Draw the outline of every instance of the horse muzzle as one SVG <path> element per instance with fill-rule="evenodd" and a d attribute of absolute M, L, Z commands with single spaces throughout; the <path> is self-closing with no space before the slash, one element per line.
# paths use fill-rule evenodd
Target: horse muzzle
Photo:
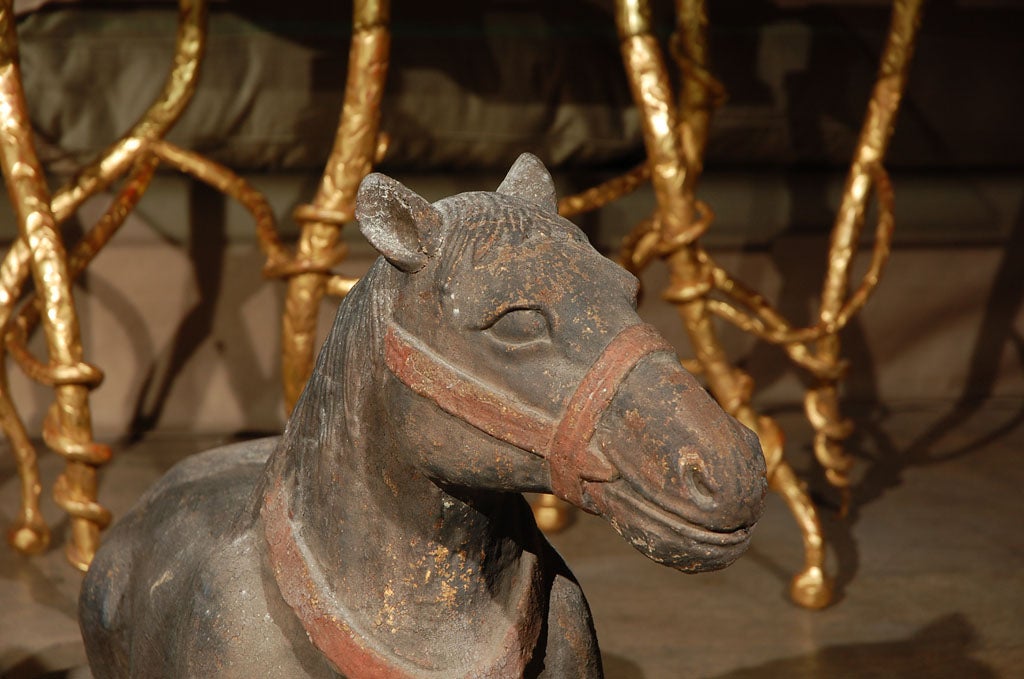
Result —
<path fill-rule="evenodd" d="M 714 570 L 728 565 L 746 550 L 752 530 L 762 513 L 767 484 L 764 459 L 756 436 L 723 411 L 672 356 L 654 355 L 639 363 L 625 380 L 605 412 L 591 444 L 617 473 L 603 483 L 584 483 L 584 497 L 589 510 L 604 516 L 630 543 L 653 560 L 686 571 Z"/>

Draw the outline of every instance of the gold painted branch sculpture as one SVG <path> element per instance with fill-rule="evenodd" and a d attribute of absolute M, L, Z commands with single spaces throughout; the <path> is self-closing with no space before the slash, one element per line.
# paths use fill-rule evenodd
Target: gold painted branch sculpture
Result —
<path fill-rule="evenodd" d="M 17 214 L 20 234 L 0 264 L 0 421 L 13 450 L 21 483 L 21 505 L 18 517 L 8 533 L 9 544 L 25 554 L 38 553 L 49 544 L 49 529 L 39 513 L 40 483 L 35 450 L 12 400 L 6 376 L 6 353 L 10 354 L 30 378 L 55 389 L 55 401 L 44 422 L 43 437 L 48 446 L 66 458 L 67 468 L 54 487 L 55 500 L 71 517 L 71 534 L 66 552 L 70 563 L 85 571 L 99 544 L 99 533 L 110 521 L 109 512 L 97 502 L 97 468 L 110 459 L 110 448 L 93 441 L 87 391 L 100 383 L 102 372 L 84 361 L 71 284 L 112 237 L 145 191 L 160 161 L 209 183 L 240 201 L 254 216 L 265 252 L 271 261 L 284 260 L 283 247 L 277 240 L 271 211 L 262 196 L 225 168 L 161 140 L 184 111 L 194 92 L 206 37 L 206 0 L 181 0 L 175 57 L 161 93 L 136 124 L 122 137 L 51 196 L 35 151 L 19 73 L 17 42 L 11 0 L 0 0 L 0 159 L 8 192 Z M 128 173 L 106 213 L 68 253 L 58 229 L 87 199 L 111 186 Z M 46 363 L 34 358 L 24 345 L 36 325 L 42 324 L 50 356 Z M 24 283 L 31 273 L 40 298 L 23 294 Z"/>
<path fill-rule="evenodd" d="M 54 387 L 57 398 L 43 430 L 47 444 L 69 460 L 55 491 L 59 503 L 73 518 L 68 557 L 79 568 L 87 568 L 109 515 L 96 501 L 96 468 L 109 458 L 109 449 L 92 442 L 87 391 L 101 380 L 101 372 L 83 361 L 70 283 L 108 241 L 141 196 L 159 162 L 191 175 L 239 201 L 254 217 L 268 276 L 288 280 L 282 331 L 283 383 L 289 413 L 312 371 L 318 306 L 326 293 L 343 298 L 356 281 L 332 272 L 346 255 L 339 229 L 353 218 L 357 187 L 387 146 L 379 128 L 381 100 L 389 61 L 389 0 L 355 0 L 345 99 L 334 146 L 314 200 L 294 211 L 302 232 L 294 254 L 279 241 L 271 212 L 263 196 L 224 167 L 162 140 L 193 94 L 205 40 L 205 0 L 181 0 L 176 55 L 163 91 L 134 128 L 50 197 L 34 150 L 19 77 L 11 0 L 0 0 L 0 155 L 9 193 L 17 211 L 21 234 L 0 265 L 0 421 L 14 451 L 22 484 L 22 507 L 8 538 L 16 548 L 29 554 L 45 548 L 50 534 L 37 509 L 40 486 L 34 449 L 9 395 L 3 351 L 8 352 L 33 379 Z M 652 30 L 647 0 L 616 0 L 616 18 L 627 75 L 642 118 L 647 161 L 628 174 L 558 203 L 563 216 L 596 209 L 651 180 L 658 206 L 624 241 L 621 263 L 636 274 L 657 258 L 666 262 L 671 280 L 663 298 L 677 307 L 696 355 L 685 365 L 702 376 L 725 410 L 758 433 L 766 456 L 771 487 L 782 495 L 799 523 L 806 558 L 790 589 L 795 602 L 811 608 L 827 606 L 833 593 L 825 568 L 824 541 L 816 510 L 783 455 L 783 435 L 776 422 L 751 407 L 752 379 L 728 360 L 713 322 L 718 317 L 780 348 L 816 380 L 805 399 L 805 411 L 815 430 L 814 451 L 828 478 L 848 498 L 850 459 L 841 445 L 852 429 L 840 412 L 837 387 L 846 369 L 838 334 L 874 291 L 888 256 L 893 226 L 893 193 L 883 162 L 907 76 L 923 0 L 895 0 L 888 39 L 833 229 L 817 323 L 796 329 L 761 296 L 732 277 L 700 246 L 699 239 L 714 220 L 711 208 L 694 197 L 713 111 L 724 98 L 725 89 L 710 73 L 704 0 L 676 0 L 677 25 L 671 54 L 682 75 L 679 93 L 673 94 L 667 63 Z M 90 196 L 109 187 L 129 172 L 106 214 L 67 255 L 58 227 Z M 850 281 L 850 268 L 872 194 L 878 203 L 878 219 L 869 270 L 854 288 Z M 35 325 L 42 324 L 50 353 L 48 364 L 36 360 L 24 347 Z M 567 508 L 550 499 L 543 502 L 541 514 L 552 528 L 564 524 Z M 42 295 L 38 301 L 21 293 L 30 273 Z"/>

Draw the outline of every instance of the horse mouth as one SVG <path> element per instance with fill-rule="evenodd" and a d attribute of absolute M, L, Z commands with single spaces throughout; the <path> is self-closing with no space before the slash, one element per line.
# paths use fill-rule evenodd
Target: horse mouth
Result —
<path fill-rule="evenodd" d="M 716 530 L 698 524 L 692 520 L 664 507 L 633 490 L 624 478 L 612 482 L 587 484 L 586 492 L 599 508 L 601 514 L 636 548 L 654 560 L 684 571 L 693 572 L 720 569 L 730 564 L 747 550 L 755 523 L 728 530 Z"/>

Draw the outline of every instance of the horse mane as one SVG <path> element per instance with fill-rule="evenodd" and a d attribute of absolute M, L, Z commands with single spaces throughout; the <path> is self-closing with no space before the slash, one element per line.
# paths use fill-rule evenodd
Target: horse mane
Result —
<path fill-rule="evenodd" d="M 383 345 L 384 321 L 391 316 L 396 291 L 395 278 L 399 273 L 380 257 L 341 303 L 331 329 L 316 360 L 312 374 L 289 419 L 278 448 L 285 459 L 339 445 L 347 446 L 360 437 L 360 418 L 353 417 L 352 407 L 367 400 L 367 394 L 361 393 L 379 383 L 379 371 L 385 369 L 379 354 Z M 351 379 L 350 373 L 357 370 L 361 373 L 361 379 Z M 328 440 L 340 434 L 345 434 L 345 441 Z"/>

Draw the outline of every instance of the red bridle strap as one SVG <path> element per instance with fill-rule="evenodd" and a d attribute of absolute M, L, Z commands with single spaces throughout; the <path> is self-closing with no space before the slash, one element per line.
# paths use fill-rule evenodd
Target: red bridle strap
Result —
<path fill-rule="evenodd" d="M 430 400 L 443 410 L 491 436 L 548 460 L 553 492 L 573 504 L 583 507 L 583 481 L 608 481 L 616 477 L 617 471 L 600 453 L 591 449 L 590 442 L 601 417 L 625 378 L 644 357 L 662 351 L 674 354 L 674 350 L 651 325 L 643 324 L 628 326 L 615 336 L 588 371 L 566 404 L 558 420 L 524 403 L 514 395 L 483 383 L 472 375 L 453 365 L 428 346 L 395 324 L 389 324 L 385 339 L 385 362 L 390 371 L 415 393 Z"/>
<path fill-rule="evenodd" d="M 588 371 L 567 404 L 549 445 L 547 455 L 553 493 L 582 508 L 583 481 L 608 481 L 616 475 L 616 471 L 599 452 L 592 449 L 590 443 L 602 416 L 617 392 L 620 385 L 641 360 L 652 353 L 668 352 L 674 355 L 675 351 L 653 326 L 641 323 L 623 329 L 609 344 Z"/>

